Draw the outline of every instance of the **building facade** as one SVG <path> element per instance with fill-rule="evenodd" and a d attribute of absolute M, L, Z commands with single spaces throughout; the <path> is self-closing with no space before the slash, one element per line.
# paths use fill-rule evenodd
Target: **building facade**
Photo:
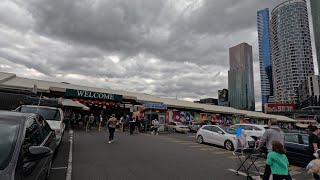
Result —
<path fill-rule="evenodd" d="M 312 75 L 314 76 L 309 76 L 305 81 L 301 83 L 298 89 L 298 93 L 299 99 L 298 104 L 298 108 L 301 109 L 311 106 L 319 106 L 320 104 L 319 100 L 320 96 L 320 92 L 319 87 L 320 83 L 320 79 L 319 75 Z"/>
<path fill-rule="evenodd" d="M 320 73 L 320 1 L 318 0 L 310 0 L 310 4 L 312 17 L 313 27 L 314 33 L 315 45 L 317 58 L 318 66 L 318 70 Z"/>
<path fill-rule="evenodd" d="M 218 101 L 221 102 L 228 102 L 229 99 L 228 94 L 228 89 L 221 89 L 223 90 L 218 90 Z"/>
<path fill-rule="evenodd" d="M 274 92 L 274 99 L 275 103 L 289 104 L 293 103 L 297 103 L 298 99 L 297 94 L 297 90 L 301 82 L 305 81 L 307 77 L 314 74 L 314 68 L 312 56 L 312 51 L 309 26 L 308 18 L 307 5 L 305 0 L 287 0 L 274 8 L 271 14 L 272 15 L 270 32 L 271 36 L 272 68 Z"/>
<path fill-rule="evenodd" d="M 252 48 L 253 47 L 246 43 L 242 43 L 229 49 L 230 70 L 228 72 L 228 83 L 229 97 L 230 107 L 234 107 L 234 108 L 254 111 L 255 109 L 254 83 L 253 74 L 253 67 Z"/>
<path fill-rule="evenodd" d="M 272 70 L 271 58 L 270 41 L 269 20 L 269 9 L 267 8 L 257 12 L 257 25 L 258 29 L 259 51 L 260 68 L 261 84 L 262 106 L 262 110 L 264 113 L 264 105 L 267 103 L 272 103 L 274 102 L 273 91 Z"/>
<path fill-rule="evenodd" d="M 198 100 L 200 101 L 195 101 L 195 103 L 198 103 L 212 105 L 218 105 L 218 99 L 212 98 L 207 98 L 203 99 Z"/>

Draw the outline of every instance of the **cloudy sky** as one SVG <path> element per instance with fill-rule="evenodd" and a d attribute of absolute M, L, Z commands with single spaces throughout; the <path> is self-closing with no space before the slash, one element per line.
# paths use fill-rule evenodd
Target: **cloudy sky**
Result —
<path fill-rule="evenodd" d="M 192 100 L 210 97 L 216 98 L 218 89 L 227 88 L 227 74 L 229 67 L 229 59 L 228 48 L 243 42 L 246 42 L 253 46 L 256 104 L 257 110 L 261 109 L 260 78 L 258 56 L 258 43 L 256 21 L 256 11 L 266 7 L 273 8 L 279 0 L 114 0 L 1 0 L 0 5 L 0 71 L 16 73 L 18 76 L 62 82 L 63 81 L 78 84 L 146 93 L 164 97 Z"/>

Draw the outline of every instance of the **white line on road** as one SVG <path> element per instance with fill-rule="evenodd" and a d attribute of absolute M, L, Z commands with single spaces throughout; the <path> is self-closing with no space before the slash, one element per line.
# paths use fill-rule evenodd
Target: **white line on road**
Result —
<path fill-rule="evenodd" d="M 69 131 L 70 137 L 70 142 L 69 155 L 68 164 L 67 171 L 66 180 L 71 180 L 72 176 L 72 155 L 73 139 L 73 131 L 71 130 Z"/>
<path fill-rule="evenodd" d="M 51 170 L 58 170 L 63 169 L 67 169 L 69 167 L 53 167 L 55 168 L 51 168 Z"/>
<path fill-rule="evenodd" d="M 252 176 L 253 180 L 262 180 L 260 176 Z M 247 174 L 243 172 L 239 171 L 238 170 L 238 174 L 243 176 L 247 177 Z M 230 171 L 237 173 L 237 171 L 233 169 L 227 169 Z M 270 176 L 270 179 L 272 179 L 272 176 Z M 291 179 L 294 180 L 296 179 Z"/>

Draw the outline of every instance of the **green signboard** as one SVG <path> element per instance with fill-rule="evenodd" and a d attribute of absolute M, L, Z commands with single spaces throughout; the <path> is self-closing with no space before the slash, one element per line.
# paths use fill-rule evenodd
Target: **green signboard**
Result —
<path fill-rule="evenodd" d="M 111 94 L 99 92 L 95 92 L 82 90 L 68 89 L 66 89 L 66 96 L 70 97 L 87 98 L 103 100 L 121 101 L 122 101 L 122 95 Z"/>

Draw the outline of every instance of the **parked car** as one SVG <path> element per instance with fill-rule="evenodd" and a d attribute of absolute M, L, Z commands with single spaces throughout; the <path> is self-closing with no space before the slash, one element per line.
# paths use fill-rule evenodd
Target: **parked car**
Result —
<path fill-rule="evenodd" d="M 232 126 L 231 127 L 235 129 L 236 129 L 240 127 L 244 130 L 245 130 L 245 131 L 247 135 L 252 137 L 254 140 L 258 140 L 257 139 L 262 137 L 262 136 L 266 130 L 267 126 L 265 125 L 249 124 L 236 124 Z"/>
<path fill-rule="evenodd" d="M 309 140 L 309 134 L 305 131 L 294 131 L 290 130 L 292 131 L 284 131 L 285 133 L 285 144 L 286 154 L 290 162 L 295 162 L 303 165 L 307 165 L 312 159 L 312 157 L 310 157 Z"/>
<path fill-rule="evenodd" d="M 237 143 L 236 136 L 236 130 L 232 128 L 223 126 L 213 125 L 205 125 L 199 129 L 196 136 L 198 144 L 199 143 L 208 143 L 213 144 L 224 147 L 228 150 L 233 150 L 235 147 Z M 254 139 L 249 136 L 247 136 L 247 140 L 249 145 L 252 149 L 255 145 L 255 143 Z"/>
<path fill-rule="evenodd" d="M 189 127 L 185 125 L 180 122 L 169 122 L 169 124 L 167 124 L 167 127 L 169 131 L 176 132 L 186 133 L 189 132 Z"/>
<path fill-rule="evenodd" d="M 46 119 L 46 120 L 50 126 L 55 132 L 57 141 L 57 145 L 60 145 L 62 137 L 64 133 L 65 125 L 64 121 L 64 117 L 62 109 L 60 108 L 45 106 L 41 106 L 27 105 L 23 105 L 16 109 L 16 111 L 26 113 L 32 113 L 39 114 Z"/>
<path fill-rule="evenodd" d="M 53 151 L 56 149 L 55 132 L 50 127 L 43 117 L 39 115 L 4 111 L 0 111 L 0 180 L 43 180 L 48 178 L 50 173 L 53 155 Z"/>
<path fill-rule="evenodd" d="M 189 131 L 192 132 L 196 132 L 201 128 L 201 124 L 197 122 L 188 122 L 187 125 L 189 127 Z"/>

